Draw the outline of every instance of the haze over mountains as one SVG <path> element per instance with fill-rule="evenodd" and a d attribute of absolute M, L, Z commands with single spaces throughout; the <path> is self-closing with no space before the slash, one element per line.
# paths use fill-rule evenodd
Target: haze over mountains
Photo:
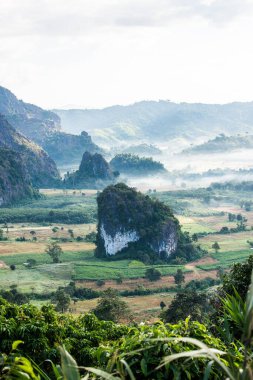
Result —
<path fill-rule="evenodd" d="M 243 103 L 238 102 L 224 105 L 210 104 L 203 104 L 175 103 L 168 101 L 144 101 L 127 106 L 114 106 L 103 109 L 69 110 L 46 111 L 35 105 L 26 103 L 19 99 L 6 88 L 0 87 L 0 114 L 4 115 L 3 119 L 8 131 L 15 131 L 18 141 L 26 141 L 18 146 L 31 144 L 37 153 L 36 159 L 27 159 L 28 170 L 33 186 L 44 187 L 59 177 L 55 162 L 63 173 L 71 172 L 79 167 L 84 152 L 104 154 L 109 162 L 116 154 L 129 153 L 142 157 L 153 157 L 156 161 L 160 161 L 167 171 L 163 173 L 157 172 L 156 189 L 168 189 L 180 186 L 187 176 L 199 178 L 199 174 L 221 168 L 230 175 L 242 169 L 251 174 L 252 162 L 250 152 L 253 147 L 252 143 L 253 127 L 253 102 Z M 129 171 L 124 178 L 129 185 L 137 187 L 142 190 L 149 188 L 149 179 L 145 177 L 148 173 L 144 172 L 134 176 L 134 172 Z M 199 180 L 198 184 L 189 182 L 189 186 L 199 186 L 203 184 Z M 16 145 L 12 143 L 8 148 L 18 151 Z M 5 143 L 6 136 L 1 136 L 3 147 Z M 213 180 L 205 177 L 205 185 Z M 234 149 L 242 151 L 234 155 Z M 207 155 L 212 152 L 212 159 Z M 32 157 L 26 153 L 25 157 Z M 192 176 L 196 173 L 197 177 Z"/>
<path fill-rule="evenodd" d="M 58 164 L 75 161 L 79 163 L 85 150 L 88 150 L 92 152 L 101 152 L 101 149 L 93 143 L 89 135 L 85 131 L 78 136 L 67 133 L 61 132 L 61 120 L 59 116 L 53 112 L 45 110 L 35 105 L 26 103 L 18 99 L 12 92 L 5 88 L 0 86 L 0 114 L 4 115 L 6 119 L 14 128 L 25 136 L 38 144 L 47 151 L 50 155 Z"/>
<path fill-rule="evenodd" d="M 239 133 L 253 132 L 253 102 L 241 103 L 237 102 L 223 105 L 213 104 L 204 104 L 176 103 L 160 100 L 162 101 L 143 101 L 127 106 L 114 106 L 103 109 L 87 109 L 53 110 L 61 118 L 63 131 L 74 133 L 79 133 L 84 130 L 90 133 L 95 142 L 99 144 L 108 145 L 112 146 L 123 141 L 130 143 L 133 142 L 160 143 L 169 142 L 169 139 L 181 138 L 189 142 L 204 141 L 221 133 L 225 133 L 231 135 Z"/>

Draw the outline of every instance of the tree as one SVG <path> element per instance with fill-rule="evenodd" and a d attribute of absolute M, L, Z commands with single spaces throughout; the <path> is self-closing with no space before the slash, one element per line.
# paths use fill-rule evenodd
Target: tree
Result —
<path fill-rule="evenodd" d="M 219 249 L 220 251 L 220 247 L 218 243 L 219 242 L 215 242 L 214 244 L 213 242 L 212 249 L 216 250 L 215 251 L 216 254 L 218 251 Z"/>
<path fill-rule="evenodd" d="M 52 258 L 54 264 L 55 263 L 59 263 L 60 261 L 60 257 L 63 252 L 61 247 L 55 242 L 49 244 L 46 249 L 45 252 L 47 254 Z"/>
<path fill-rule="evenodd" d="M 28 268 L 34 268 L 32 267 L 36 266 L 37 262 L 35 259 L 30 258 L 28 259 L 27 259 L 26 263 Z"/>
<path fill-rule="evenodd" d="M 185 320 L 190 315 L 192 320 L 202 321 L 204 313 L 208 310 L 208 304 L 206 295 L 203 293 L 199 293 L 195 291 L 182 292 L 178 293 L 173 299 L 170 305 L 167 310 L 161 313 L 161 317 L 164 322 L 171 323 L 176 323 L 180 320 Z"/>
<path fill-rule="evenodd" d="M 217 269 L 217 278 L 221 280 L 222 280 L 222 279 L 224 275 L 224 269 L 223 268 L 219 266 Z"/>
<path fill-rule="evenodd" d="M 71 300 L 70 295 L 67 293 L 62 289 L 58 289 L 55 293 L 52 300 L 54 302 L 56 302 L 56 309 L 57 311 L 61 311 L 63 313 L 68 310 Z"/>
<path fill-rule="evenodd" d="M 72 229 L 68 229 L 68 233 L 69 233 L 71 238 L 74 238 L 74 233 Z"/>
<path fill-rule="evenodd" d="M 182 269 L 178 269 L 175 275 L 174 276 L 175 283 L 179 286 L 177 287 L 181 287 L 182 283 L 186 282 L 185 281 L 185 277 L 183 273 Z"/>
<path fill-rule="evenodd" d="M 116 283 L 118 284 L 122 284 L 123 282 L 123 276 L 120 274 L 118 274 L 116 279 Z"/>
<path fill-rule="evenodd" d="M 147 269 L 145 273 L 145 277 L 150 281 L 156 281 L 160 279 L 161 277 L 161 272 L 158 270 L 154 268 L 150 268 L 148 269 Z"/>
<path fill-rule="evenodd" d="M 125 301 L 121 300 L 119 296 L 118 297 L 117 292 L 110 288 L 106 290 L 105 290 L 102 295 L 95 309 L 93 309 L 93 312 L 99 319 L 109 321 L 118 322 L 119 320 L 126 319 L 126 316 L 130 317 L 130 312 L 128 307 Z"/>
<path fill-rule="evenodd" d="M 246 262 L 233 264 L 233 265 L 229 273 L 225 273 L 222 278 L 223 282 L 221 289 L 222 294 L 234 295 L 234 288 L 245 301 L 251 280 L 251 275 L 253 268 L 253 255 L 250 255 Z"/>
<path fill-rule="evenodd" d="M 229 222 L 233 222 L 236 218 L 236 215 L 231 213 L 228 213 L 228 220 Z"/>
<path fill-rule="evenodd" d="M 193 242 L 197 242 L 198 240 L 198 236 L 195 232 L 192 236 L 192 240 Z"/>
<path fill-rule="evenodd" d="M 9 231 L 9 227 L 7 222 L 4 222 L 4 228 L 6 228 L 6 232 L 8 235 Z"/>

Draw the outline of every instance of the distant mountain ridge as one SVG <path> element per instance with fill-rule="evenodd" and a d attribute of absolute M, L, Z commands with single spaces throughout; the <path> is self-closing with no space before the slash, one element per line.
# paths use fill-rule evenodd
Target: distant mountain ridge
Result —
<path fill-rule="evenodd" d="M 83 129 L 90 133 L 96 143 L 107 144 L 112 145 L 124 141 L 130 142 L 135 141 L 148 143 L 161 142 L 180 137 L 187 139 L 191 141 L 200 136 L 207 138 L 212 138 L 221 133 L 233 134 L 249 132 L 253 134 L 253 102 L 243 103 L 238 102 L 222 105 L 215 104 L 187 103 L 176 103 L 160 100 L 162 101 L 144 101 L 126 106 L 114 106 L 103 109 L 87 109 L 53 110 L 61 118 L 63 130 L 67 132 L 78 133 Z"/>
<path fill-rule="evenodd" d="M 253 135 L 248 135 L 240 136 L 242 135 L 230 136 L 226 136 L 223 134 L 218 136 L 213 139 L 206 142 L 202 144 L 194 146 L 183 151 L 182 153 L 220 153 L 226 151 L 231 151 L 243 149 L 253 149 Z"/>
<path fill-rule="evenodd" d="M 102 151 L 97 145 L 93 143 L 89 135 L 85 132 L 78 136 L 65 133 L 61 131 L 61 119 L 57 114 L 51 111 L 44 110 L 41 108 L 32 104 L 26 103 L 18 99 L 12 92 L 5 88 L 0 86 L 0 114 L 4 115 L 9 123 L 18 131 L 28 138 L 34 141 L 45 149 L 58 164 L 74 161 L 80 161 L 84 152 L 88 150 L 92 152 L 100 152 Z"/>

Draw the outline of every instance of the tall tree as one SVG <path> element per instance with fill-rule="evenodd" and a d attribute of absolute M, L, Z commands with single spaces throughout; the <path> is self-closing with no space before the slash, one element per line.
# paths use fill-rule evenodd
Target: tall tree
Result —
<path fill-rule="evenodd" d="M 179 286 L 177 287 L 181 287 L 182 285 L 185 281 L 185 277 L 183 273 L 182 269 L 178 269 L 175 275 L 174 276 L 175 283 Z"/>
<path fill-rule="evenodd" d="M 49 244 L 46 249 L 45 252 L 47 254 L 52 258 L 54 264 L 55 263 L 59 263 L 60 261 L 60 256 L 61 256 L 63 252 L 61 247 L 56 242 L 52 242 L 54 243 Z"/>

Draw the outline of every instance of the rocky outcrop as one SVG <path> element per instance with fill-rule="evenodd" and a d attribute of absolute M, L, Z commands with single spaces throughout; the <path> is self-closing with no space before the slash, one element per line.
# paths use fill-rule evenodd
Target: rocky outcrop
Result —
<path fill-rule="evenodd" d="M 98 146 L 94 144 L 91 138 L 87 132 L 83 131 L 80 135 L 73 135 L 61 132 L 56 132 L 52 134 L 43 142 L 42 141 L 42 146 L 53 159 L 59 164 L 66 164 L 80 162 L 83 154 L 86 151 L 93 153 L 97 152 L 98 153 L 103 151 Z"/>
<path fill-rule="evenodd" d="M 125 184 L 115 184 L 117 185 L 107 187 L 98 197 L 98 226 L 97 245 L 96 256 L 109 256 L 127 252 L 129 247 L 136 252 L 140 251 L 151 251 L 160 257 L 167 258 L 177 250 L 180 229 L 178 221 L 173 215 L 169 207 L 158 201 L 146 196 L 132 188 L 127 187 Z"/>
<path fill-rule="evenodd" d="M 22 159 L 22 165 L 26 168 L 27 174 L 33 186 L 38 187 L 48 187 L 57 186 L 60 182 L 60 177 L 55 163 L 47 154 L 42 148 L 19 133 L 11 126 L 4 116 L 0 115 L 0 147 L 9 149 L 19 154 Z"/>
<path fill-rule="evenodd" d="M 102 155 L 97 153 L 93 154 L 86 152 L 83 155 L 81 163 L 78 170 L 72 174 L 67 173 L 65 180 L 66 187 L 82 188 L 93 187 L 102 187 L 106 186 L 106 184 L 114 182 L 115 178 L 115 173 L 113 173 L 109 165 Z"/>
<path fill-rule="evenodd" d="M 31 185 L 29 175 L 24 164 L 22 155 L 16 152 L 4 148 L 0 148 L 0 207 L 11 204 L 24 199 L 33 197 L 35 193 Z"/>
<path fill-rule="evenodd" d="M 80 162 L 82 155 L 86 150 L 92 152 L 103 152 L 97 145 L 92 142 L 91 138 L 86 132 L 82 132 L 80 136 L 67 133 L 61 132 L 61 120 L 59 116 L 53 112 L 44 110 L 43 109 L 32 104 L 26 103 L 19 99 L 7 89 L 0 86 L 0 113 L 6 117 L 7 121 L 18 131 L 44 148 L 45 151 L 59 164 Z"/>

